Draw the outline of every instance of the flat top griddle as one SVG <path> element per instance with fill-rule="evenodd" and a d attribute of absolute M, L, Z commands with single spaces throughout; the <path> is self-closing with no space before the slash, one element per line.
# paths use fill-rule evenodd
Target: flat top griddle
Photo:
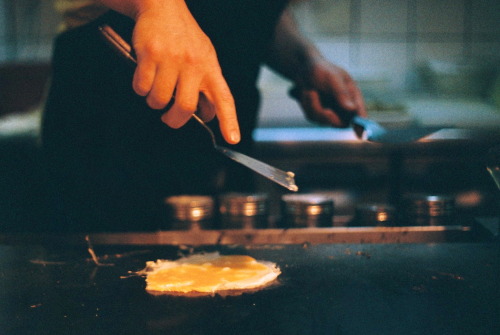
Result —
<path fill-rule="evenodd" d="M 102 266 L 96 266 L 85 246 L 54 245 L 0 245 L 0 328 L 3 335 L 35 334 L 325 334 L 500 334 L 499 318 L 500 304 L 500 244 L 494 243 L 394 244 L 364 244 L 225 246 L 208 246 L 192 249 L 179 246 L 95 246 L 94 250 Z M 151 295 L 145 291 L 144 279 L 128 273 L 143 269 L 145 261 L 161 258 L 173 259 L 190 251 L 219 251 L 224 254 L 246 254 L 256 258 L 276 262 L 282 270 L 279 284 L 258 292 L 238 296 L 193 298 Z"/>

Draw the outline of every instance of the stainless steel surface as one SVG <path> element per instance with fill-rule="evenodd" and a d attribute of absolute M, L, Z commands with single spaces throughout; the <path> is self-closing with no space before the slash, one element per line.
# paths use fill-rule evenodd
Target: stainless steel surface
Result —
<path fill-rule="evenodd" d="M 226 214 L 238 216 L 242 215 L 245 216 L 252 216 L 256 215 L 267 214 L 268 209 L 267 206 L 268 199 L 267 195 L 263 194 L 232 193 L 228 193 L 220 196 L 220 210 L 221 214 Z"/>
<path fill-rule="evenodd" d="M 353 225 L 358 226 L 389 226 L 393 225 L 396 221 L 396 211 L 394 206 L 388 204 L 376 203 L 361 203 L 356 206 L 355 213 L 355 217 Z"/>
<path fill-rule="evenodd" d="M 352 119 L 351 123 L 359 138 L 363 138 L 369 141 L 383 143 L 394 143 L 392 144 L 411 142 L 417 141 L 431 135 L 439 130 L 438 128 L 412 126 L 407 128 L 387 129 L 375 121 L 373 120 L 357 116 Z"/>
<path fill-rule="evenodd" d="M 334 203 L 332 198 L 324 194 L 308 193 L 302 194 L 287 194 L 282 196 L 282 211 L 283 219 L 282 226 L 292 228 L 313 227 L 330 227 L 333 225 L 334 207 Z"/>
<path fill-rule="evenodd" d="M 298 187 L 295 183 L 295 173 L 288 171 L 284 171 L 243 154 L 219 145 L 216 142 L 215 136 L 212 130 L 195 114 L 193 114 L 193 118 L 201 124 L 207 131 L 210 135 L 215 149 L 219 152 L 225 155 L 236 162 L 245 166 L 274 182 L 294 192 L 298 191 Z"/>
<path fill-rule="evenodd" d="M 405 195 L 402 210 L 405 216 L 405 220 L 412 225 L 437 225 L 437 226 L 450 224 L 454 224 L 455 220 L 455 200 L 453 196 L 447 195 L 417 193 Z"/>
<path fill-rule="evenodd" d="M 219 209 L 221 216 L 221 227 L 225 229 L 244 229 L 267 228 L 269 227 L 269 220 L 268 216 L 269 210 L 268 197 L 266 194 L 248 193 L 233 193 L 235 192 L 222 195 L 219 199 Z"/>
<path fill-rule="evenodd" d="M 299 189 L 295 182 L 295 173 L 288 171 L 284 171 L 253 158 L 238 152 L 226 148 L 221 146 L 216 146 L 216 149 L 223 154 L 235 161 L 249 168 L 265 177 L 274 182 L 286 188 L 291 191 L 295 192 Z"/>
<path fill-rule="evenodd" d="M 342 108 L 339 109 L 335 101 L 333 101 L 324 97 L 320 97 L 324 105 L 332 107 L 333 110 L 338 110 L 340 114 L 339 115 L 345 122 L 351 125 L 358 139 L 363 139 L 372 142 L 395 144 L 412 142 L 417 141 L 436 132 L 440 128 L 418 127 L 414 125 L 401 129 L 387 129 L 373 119 L 371 119 L 350 113 L 342 112 Z M 300 95 L 298 87 L 292 87 L 289 91 L 290 95 L 300 101 Z"/>
<path fill-rule="evenodd" d="M 215 149 L 236 162 L 245 166 L 291 191 L 295 192 L 299 190 L 295 182 L 293 172 L 285 171 L 279 169 L 264 163 L 258 160 L 243 154 L 219 145 L 216 142 L 216 140 L 212 130 L 195 114 L 193 114 L 193 118 L 197 121 L 207 130 L 211 137 Z M 131 63 L 136 64 L 136 60 L 134 56 L 132 47 L 111 28 L 107 25 L 104 25 L 99 28 L 103 36 L 110 46 Z"/>
<path fill-rule="evenodd" d="M 432 216 L 430 217 L 448 216 L 452 215 L 454 211 L 454 199 L 452 196 L 442 195 L 420 194 L 412 194 L 407 196 L 406 195 L 407 206 L 407 210 L 411 215 L 422 216 Z"/>
<path fill-rule="evenodd" d="M 168 222 L 170 222 L 170 227 L 164 227 L 164 229 L 179 230 L 199 229 L 204 228 L 208 229 L 213 228 L 211 225 L 211 221 L 214 216 L 215 206 L 213 198 L 209 196 L 193 195 L 181 195 L 177 196 L 172 196 L 165 199 L 165 203 L 168 211 Z"/>
<path fill-rule="evenodd" d="M 245 245 L 249 246 L 270 245 L 308 245 L 354 243 L 359 244 L 383 244 L 432 243 L 481 242 L 492 241 L 496 238 L 481 225 L 474 223 L 469 225 L 429 226 L 383 227 L 345 227 L 311 228 L 263 229 L 233 229 L 211 230 L 186 230 L 147 232 L 128 232 L 77 234 L 0 234 L 0 243 L 33 243 L 49 243 L 54 245 L 69 244 L 86 244 L 87 238 L 94 246 L 101 245 L 161 245 L 186 246 Z"/>
<path fill-rule="evenodd" d="M 370 119 L 361 117 L 356 115 L 351 121 L 351 122 L 358 137 L 361 138 L 365 137 L 369 140 L 371 140 L 378 137 L 383 136 L 387 134 L 387 130 L 385 128 L 375 121 Z M 360 130 L 358 133 L 356 130 L 358 127 Z"/>

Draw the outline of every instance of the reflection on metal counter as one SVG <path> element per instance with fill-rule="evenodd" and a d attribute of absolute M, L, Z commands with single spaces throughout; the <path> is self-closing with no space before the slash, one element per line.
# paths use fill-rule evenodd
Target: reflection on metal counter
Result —
<path fill-rule="evenodd" d="M 356 206 L 355 217 L 351 225 L 356 226 L 392 226 L 395 222 L 395 216 L 396 212 L 394 206 L 388 204 L 378 203 L 361 203 Z"/>
<path fill-rule="evenodd" d="M 261 193 L 257 194 L 243 193 L 228 193 L 221 196 L 219 200 L 219 209 L 221 216 L 222 229 L 243 229 L 264 228 L 268 228 L 268 195 Z"/>
<path fill-rule="evenodd" d="M 333 225 L 334 207 L 334 203 L 333 199 L 323 194 L 311 193 L 306 193 L 302 194 L 287 194 L 282 196 L 282 224 L 286 227 L 300 228 L 303 227 L 330 227 Z"/>
<path fill-rule="evenodd" d="M 411 225 L 426 226 L 436 226 L 449 225 L 454 223 L 455 215 L 455 201 L 454 197 L 447 195 L 410 194 L 405 196 L 404 203 L 404 212 L 406 217 L 406 221 Z"/>
<path fill-rule="evenodd" d="M 213 198 L 209 196 L 193 195 L 180 195 L 178 196 L 172 196 L 165 199 L 165 203 L 167 207 L 168 214 L 168 226 L 161 228 L 168 230 L 180 230 L 203 229 L 208 229 L 212 228 L 212 219 L 214 215 L 214 202 Z"/>

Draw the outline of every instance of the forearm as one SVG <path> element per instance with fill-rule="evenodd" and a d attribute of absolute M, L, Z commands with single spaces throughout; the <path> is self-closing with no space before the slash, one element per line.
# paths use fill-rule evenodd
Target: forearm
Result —
<path fill-rule="evenodd" d="M 307 117 L 312 121 L 337 127 L 344 127 L 348 125 L 351 117 L 356 114 L 364 116 L 366 112 L 361 92 L 350 75 L 343 69 L 331 63 L 320 54 L 319 50 L 300 33 L 290 12 L 285 12 L 280 19 L 276 28 L 274 40 L 269 55 L 267 64 L 279 73 L 293 81 L 292 96 L 299 102 Z"/>
<path fill-rule="evenodd" d="M 315 46 L 304 37 L 299 31 L 292 14 L 286 10 L 281 17 L 277 25 L 273 42 L 271 46 L 270 52 L 266 62 L 270 67 L 282 75 L 295 82 L 300 81 L 304 71 L 311 70 L 307 67 L 317 60 L 323 58 Z"/>
<path fill-rule="evenodd" d="M 98 0 L 99 3 L 107 7 L 132 18 L 135 18 L 138 12 L 143 1 L 137 0 Z"/>
<path fill-rule="evenodd" d="M 186 7 L 184 0 L 165 0 L 161 1 L 155 0 L 98 0 L 98 2 L 107 7 L 132 18 L 136 19 L 139 14 L 150 9 L 155 10 L 162 7 L 166 5 L 175 6 L 179 6 Z M 172 8 L 171 12 L 174 12 L 174 8 Z"/>

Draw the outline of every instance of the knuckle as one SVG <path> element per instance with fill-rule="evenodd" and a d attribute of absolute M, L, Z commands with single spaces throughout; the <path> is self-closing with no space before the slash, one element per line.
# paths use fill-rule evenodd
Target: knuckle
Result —
<path fill-rule="evenodd" d="M 234 103 L 234 99 L 230 91 L 226 90 L 220 94 L 220 98 L 223 103 L 228 104 L 232 104 Z"/>
<path fill-rule="evenodd" d="M 234 98 L 232 94 L 229 90 L 223 90 L 218 92 L 217 93 L 217 99 L 219 103 L 219 104 L 222 108 L 233 109 L 235 104 Z"/>
<path fill-rule="evenodd" d="M 148 55 L 148 57 L 154 60 L 155 60 L 161 59 L 161 56 L 164 51 L 164 47 L 163 46 L 159 41 L 152 39 L 145 44 L 141 46 L 141 48 L 137 51 Z"/>
<path fill-rule="evenodd" d="M 181 55 L 177 55 L 178 58 L 182 58 L 182 61 L 190 66 L 197 65 L 200 63 L 200 59 L 199 55 L 195 52 L 192 52 L 191 50 L 187 52 L 186 52 Z"/>
<path fill-rule="evenodd" d="M 182 64 L 184 61 L 185 63 L 185 53 L 178 50 L 168 50 L 168 51 L 165 58 L 174 63 L 175 64 Z"/>

